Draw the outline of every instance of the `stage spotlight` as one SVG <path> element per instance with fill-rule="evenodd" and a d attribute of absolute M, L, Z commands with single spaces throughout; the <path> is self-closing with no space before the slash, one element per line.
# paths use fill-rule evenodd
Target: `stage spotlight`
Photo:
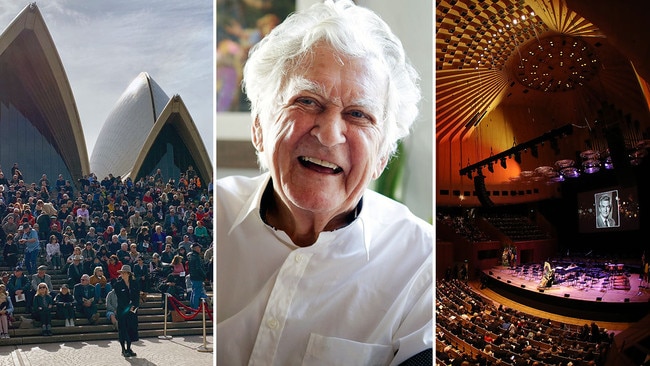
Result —
<path fill-rule="evenodd" d="M 521 153 L 522 152 L 518 151 L 514 153 L 514 159 L 517 163 L 521 164 L 522 162 L 521 157 Z"/>
<path fill-rule="evenodd" d="M 500 160 L 500 164 L 503 169 L 507 169 L 506 160 L 505 156 L 504 158 L 503 156 Z"/>
<path fill-rule="evenodd" d="M 493 163 L 491 162 L 490 161 L 487 165 L 488 170 L 492 173 L 494 173 Z"/>

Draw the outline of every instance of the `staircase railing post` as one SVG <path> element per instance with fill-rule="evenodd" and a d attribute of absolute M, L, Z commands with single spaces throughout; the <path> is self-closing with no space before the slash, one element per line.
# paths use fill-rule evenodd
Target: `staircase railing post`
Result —
<path fill-rule="evenodd" d="M 163 293 L 164 307 L 164 322 L 163 335 L 157 337 L 160 339 L 163 339 L 168 340 L 174 338 L 170 335 L 167 335 L 167 327 L 168 307 L 168 298 L 169 294 L 167 293 Z"/>
<path fill-rule="evenodd" d="M 213 352 L 212 348 L 207 346 L 206 333 L 206 299 L 201 297 L 202 317 L 203 339 L 203 345 L 198 347 L 197 350 L 200 352 Z"/>

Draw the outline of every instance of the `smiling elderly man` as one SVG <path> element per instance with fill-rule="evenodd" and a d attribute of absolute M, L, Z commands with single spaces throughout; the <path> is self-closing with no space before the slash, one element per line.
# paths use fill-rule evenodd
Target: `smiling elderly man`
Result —
<path fill-rule="evenodd" d="M 415 71 L 407 61 L 401 43 L 377 15 L 348 1 L 327 1 L 290 17 L 254 47 L 244 69 L 244 85 L 252 106 L 252 138 L 261 168 L 269 171 L 255 178 L 231 177 L 217 180 L 217 363 L 227 365 L 397 365 L 432 348 L 432 260 L 433 226 L 414 216 L 406 207 L 368 189 L 370 182 L 380 176 L 401 138 L 406 136 L 416 116 L 420 95 Z"/>

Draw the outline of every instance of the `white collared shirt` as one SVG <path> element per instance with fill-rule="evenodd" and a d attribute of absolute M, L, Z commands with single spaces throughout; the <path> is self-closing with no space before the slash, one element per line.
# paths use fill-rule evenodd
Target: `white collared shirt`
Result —
<path fill-rule="evenodd" d="M 364 194 L 362 211 L 349 226 L 330 232 L 323 232 L 312 246 L 302 248 L 294 245 L 286 234 L 265 224 L 260 217 L 260 205 L 262 194 L 270 179 L 267 173 L 255 178 L 229 177 L 217 181 L 217 365 L 396 365 L 421 351 L 432 347 L 433 314 L 432 265 L 433 227 L 410 213 L 406 207 L 369 190 Z"/>

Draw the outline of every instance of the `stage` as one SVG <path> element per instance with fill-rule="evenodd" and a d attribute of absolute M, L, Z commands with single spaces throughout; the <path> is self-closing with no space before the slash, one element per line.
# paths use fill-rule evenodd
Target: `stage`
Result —
<path fill-rule="evenodd" d="M 551 287 L 539 286 L 545 282 L 545 272 L 543 264 L 531 264 L 517 267 L 497 266 L 483 272 L 485 285 L 499 294 L 519 303 L 564 316 L 616 322 L 634 322 L 646 315 L 650 309 L 650 289 L 646 289 L 638 274 L 628 274 L 622 266 L 606 266 L 602 268 L 564 267 L 552 267 L 554 281 L 550 281 Z"/>

